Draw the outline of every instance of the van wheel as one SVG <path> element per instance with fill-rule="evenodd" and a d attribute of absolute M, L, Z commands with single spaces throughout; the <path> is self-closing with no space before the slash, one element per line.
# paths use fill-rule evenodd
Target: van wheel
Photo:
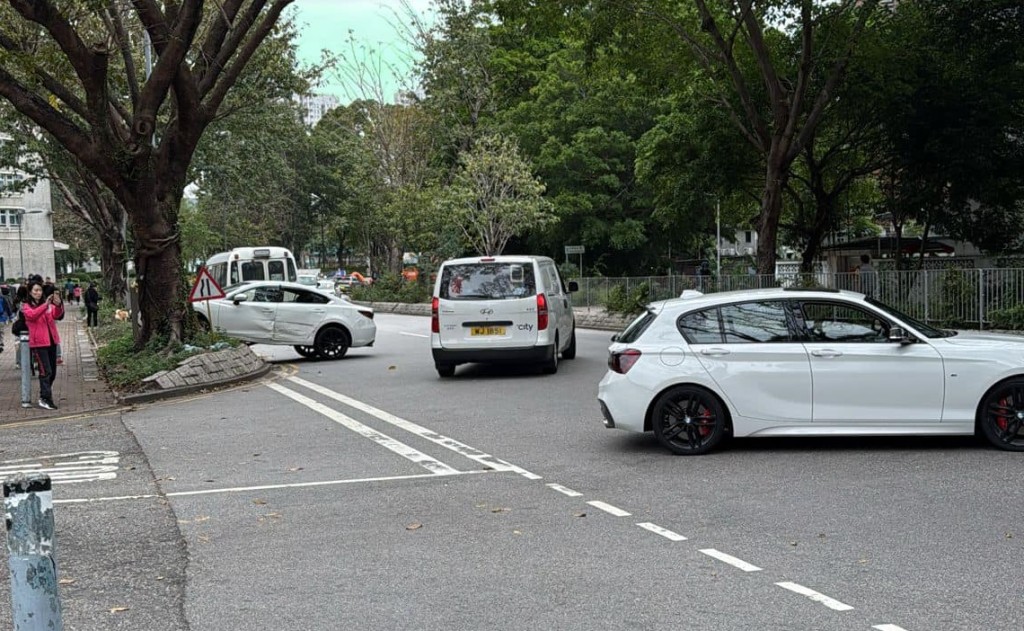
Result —
<path fill-rule="evenodd" d="M 329 327 L 321 330 L 317 335 L 315 339 L 315 346 L 317 354 L 320 358 L 333 360 L 342 358 L 346 353 L 351 343 L 347 332 L 339 327 Z"/>
<path fill-rule="evenodd" d="M 557 373 L 558 367 L 558 360 L 559 356 L 558 347 L 558 341 L 556 337 L 556 341 L 554 345 L 550 347 L 550 351 L 548 359 L 542 364 L 542 370 L 544 374 L 553 374 Z"/>
<path fill-rule="evenodd" d="M 455 364 L 446 364 L 436 363 L 435 366 L 438 373 L 441 378 L 449 378 L 454 376 L 455 370 Z"/>
<path fill-rule="evenodd" d="M 576 355 L 576 341 L 575 328 L 573 328 L 569 345 L 562 353 L 562 359 L 566 360 L 570 360 L 575 359 Z"/>

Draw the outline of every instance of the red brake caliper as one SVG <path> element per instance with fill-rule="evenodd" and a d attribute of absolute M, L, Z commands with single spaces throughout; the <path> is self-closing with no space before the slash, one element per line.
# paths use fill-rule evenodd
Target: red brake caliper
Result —
<path fill-rule="evenodd" d="M 713 416 L 709 408 L 702 406 L 695 420 L 699 423 L 699 432 L 702 437 L 707 437 L 712 432 L 713 426 Z"/>
<path fill-rule="evenodd" d="M 1009 423 L 1009 417 L 1002 415 L 996 415 L 996 423 L 1000 430 L 1005 431 L 1007 430 Z M 1011 405 L 1012 403 L 1011 398 L 1007 397 L 999 401 L 999 407 L 1002 409 L 1012 409 Z"/>

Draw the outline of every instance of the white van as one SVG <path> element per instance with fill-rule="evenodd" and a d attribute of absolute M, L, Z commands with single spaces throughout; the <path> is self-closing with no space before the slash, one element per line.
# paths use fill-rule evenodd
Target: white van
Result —
<path fill-rule="evenodd" d="M 550 375 L 557 371 L 559 355 L 564 359 L 574 359 L 576 352 L 575 325 L 570 293 L 578 289 L 574 281 L 565 286 L 553 259 L 537 256 L 496 256 L 453 259 L 443 263 L 438 272 L 432 300 L 431 346 L 436 369 L 441 377 L 453 377 L 456 365 L 464 363 L 537 362 Z"/>
<path fill-rule="evenodd" d="M 269 280 L 274 281 L 297 282 L 297 270 L 294 257 L 288 249 L 281 247 L 264 246 L 260 247 L 242 247 L 212 255 L 206 262 L 205 266 L 222 289 L 247 281 Z"/>

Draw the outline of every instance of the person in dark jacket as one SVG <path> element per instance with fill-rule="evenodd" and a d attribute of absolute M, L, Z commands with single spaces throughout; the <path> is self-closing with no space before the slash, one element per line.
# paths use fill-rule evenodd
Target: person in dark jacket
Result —
<path fill-rule="evenodd" d="M 94 327 L 98 326 L 98 311 L 101 298 L 96 288 L 95 283 L 90 283 L 84 295 L 85 305 L 87 312 L 87 326 Z"/>

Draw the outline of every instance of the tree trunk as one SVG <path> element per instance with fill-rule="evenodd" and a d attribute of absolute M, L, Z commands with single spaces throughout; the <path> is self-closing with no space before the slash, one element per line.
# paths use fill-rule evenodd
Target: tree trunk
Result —
<path fill-rule="evenodd" d="M 788 176 L 788 169 L 780 164 L 780 158 L 770 155 L 766 181 L 762 195 L 761 207 L 758 227 L 757 270 L 760 275 L 775 275 L 778 228 L 783 205 L 783 194 Z"/>
<path fill-rule="evenodd" d="M 182 262 L 179 236 L 175 228 L 181 190 L 175 195 L 173 185 L 168 185 L 160 195 L 139 197 L 141 202 L 131 213 L 136 244 L 135 265 L 138 280 L 139 306 L 142 317 L 142 325 L 136 340 L 136 347 L 140 349 L 155 335 L 166 335 L 169 343 L 180 342 L 183 335 L 183 324 L 185 305 L 182 283 Z"/>
<path fill-rule="evenodd" d="M 127 299 L 128 287 L 124 272 L 125 251 L 123 235 L 119 235 L 115 237 L 102 231 L 99 235 L 101 248 L 100 255 L 100 260 L 107 297 L 116 303 L 121 304 L 124 308 L 128 308 L 129 304 Z"/>

